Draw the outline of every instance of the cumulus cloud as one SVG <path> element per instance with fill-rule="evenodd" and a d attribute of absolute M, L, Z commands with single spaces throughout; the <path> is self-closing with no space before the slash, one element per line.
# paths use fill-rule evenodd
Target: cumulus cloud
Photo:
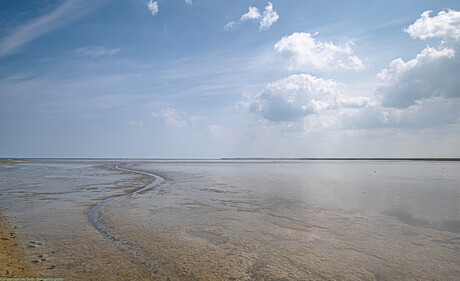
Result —
<path fill-rule="evenodd" d="M 75 51 L 78 55 L 87 56 L 94 57 L 92 58 L 98 57 L 104 55 L 112 55 L 120 51 L 121 50 L 117 48 L 111 49 L 107 49 L 102 46 L 89 46 L 81 48 L 80 48 Z"/>
<path fill-rule="evenodd" d="M 378 75 L 379 83 L 376 89 L 376 95 L 381 98 L 383 107 L 406 108 L 425 100 L 434 99 L 450 99 L 460 97 L 460 58 L 458 54 L 460 47 L 459 37 L 460 35 L 460 13 L 450 9 L 448 12 L 439 12 L 437 16 L 431 17 L 429 15 L 431 11 L 426 11 L 411 25 L 405 30 L 411 37 L 423 39 L 434 37 L 438 37 L 442 40 L 437 48 L 428 46 L 424 49 L 413 59 L 406 62 L 399 58 L 392 61 L 388 68 L 381 71 Z"/>
<path fill-rule="evenodd" d="M 279 16 L 275 10 L 273 8 L 273 4 L 270 2 L 269 1 L 266 7 L 262 18 L 260 22 L 260 30 L 266 30 L 270 28 L 272 24 L 276 22 L 279 18 Z"/>
<path fill-rule="evenodd" d="M 450 27 L 457 25 L 455 20 L 447 20 L 443 24 L 437 23 L 440 18 L 448 16 L 452 19 L 455 11 L 448 11 L 431 18 L 427 12 L 404 31 L 414 38 L 424 39 L 434 37 L 439 38 L 439 45 L 435 47 L 427 46 L 412 59 L 406 60 L 399 58 L 392 61 L 388 68 L 382 70 L 377 77 L 378 81 L 372 98 L 353 96 L 346 85 L 333 80 L 316 77 L 310 74 L 296 74 L 268 84 L 257 94 L 247 95 L 241 104 L 257 115 L 263 117 L 257 119 L 273 126 L 297 131 L 301 130 L 305 133 L 327 131 L 358 133 L 365 133 L 369 131 L 386 133 L 401 130 L 426 130 L 459 123 L 460 111 L 460 58 L 458 54 L 460 50 L 460 41 L 456 30 Z M 358 69 L 363 67 L 360 59 L 354 55 L 352 43 L 339 46 L 331 42 L 320 42 L 310 33 L 295 33 L 281 39 L 275 46 L 275 51 L 288 60 L 290 70 L 307 71 L 311 70 Z M 420 24 L 425 24 L 425 28 L 420 28 Z M 284 128 L 284 124 L 293 125 Z"/>
<path fill-rule="evenodd" d="M 460 15 L 457 11 L 450 10 L 446 12 L 439 12 L 437 16 L 429 17 L 431 11 L 427 11 L 404 31 L 414 39 L 440 38 L 439 47 L 426 47 L 412 59 L 405 61 L 400 58 L 393 60 L 387 69 L 382 70 L 378 75 L 378 83 L 375 93 L 380 102 L 359 110 L 342 112 L 340 119 L 343 129 L 417 129 L 436 128 L 450 124 L 458 123 L 460 114 L 458 110 L 460 103 L 460 60 L 458 54 L 460 47 L 459 37 Z"/>
<path fill-rule="evenodd" d="M 257 19 L 261 17 L 261 15 L 256 7 L 250 6 L 248 9 L 249 11 L 241 16 L 240 21 L 244 21 L 252 19 Z"/>
<path fill-rule="evenodd" d="M 240 18 L 238 22 L 231 21 L 225 25 L 224 29 L 229 29 L 242 22 L 250 20 L 259 20 L 259 30 L 268 30 L 279 18 L 279 16 L 276 11 L 275 11 L 271 2 L 268 2 L 262 15 L 257 7 L 249 6 L 247 13 L 243 14 Z"/>
<path fill-rule="evenodd" d="M 458 109 L 460 105 L 460 99 L 447 99 L 439 98 L 425 99 L 405 108 L 385 107 L 380 103 L 369 98 L 347 95 L 347 85 L 332 80 L 320 78 L 308 74 L 290 75 L 283 79 L 267 84 L 262 91 L 255 95 L 246 97 L 243 105 L 255 114 L 260 115 L 265 122 L 289 131 L 301 131 L 308 133 L 324 131 L 389 130 L 406 130 L 411 129 L 415 130 L 435 128 L 459 122 L 460 113 Z M 225 131 L 222 127 L 212 128 L 216 134 Z M 286 126 L 282 124 L 293 124 L 293 126 Z"/>
<path fill-rule="evenodd" d="M 187 113 L 176 109 L 171 108 L 167 108 L 156 112 L 152 112 L 152 116 L 153 116 L 160 119 L 165 125 L 175 127 L 181 128 L 182 127 L 187 127 L 189 124 L 194 123 L 201 119 L 201 117 L 197 116 L 188 116 Z"/>
<path fill-rule="evenodd" d="M 459 77 L 460 69 L 460 64 L 455 58 L 457 53 L 454 49 L 443 46 L 437 48 L 427 47 L 413 59 L 405 62 L 400 58 L 393 60 L 388 69 L 385 69 L 378 74 L 379 82 L 375 93 L 382 99 L 382 104 L 387 107 L 404 108 L 413 105 L 422 100 L 436 97 L 449 98 L 460 97 L 460 81 Z"/>
<path fill-rule="evenodd" d="M 152 16 L 156 15 L 159 11 L 158 2 L 152 2 L 152 0 L 149 0 L 149 2 L 147 4 L 149 10 L 152 14 Z"/>
<path fill-rule="evenodd" d="M 288 68 L 292 70 L 299 70 L 303 71 L 320 70 L 347 69 L 357 70 L 363 68 L 363 64 L 360 58 L 354 55 L 354 51 L 351 46 L 354 44 L 352 42 L 348 43 L 343 46 L 338 46 L 331 42 L 324 42 L 318 41 L 311 33 L 295 33 L 284 37 L 275 44 L 275 52 L 282 56 L 288 61 Z"/>
<path fill-rule="evenodd" d="M 441 11 L 434 17 L 430 17 L 431 12 L 433 11 L 429 10 L 422 13 L 421 18 L 417 19 L 414 24 L 410 25 L 407 29 L 403 30 L 408 33 L 411 37 L 416 38 L 425 39 L 434 37 L 443 38 L 451 38 L 460 39 L 460 12 L 455 10 Z"/>
<path fill-rule="evenodd" d="M 320 78 L 307 74 L 299 74 L 290 76 L 281 80 L 267 84 L 262 91 L 253 97 L 249 97 L 250 101 L 247 104 L 252 112 L 259 113 L 266 119 L 272 121 L 292 121 L 297 120 L 312 114 L 318 114 L 324 111 L 342 108 L 356 108 L 365 107 L 368 103 L 370 99 L 363 97 L 354 97 L 343 94 L 345 85 L 332 80 Z"/>
<path fill-rule="evenodd" d="M 434 128 L 458 122 L 460 114 L 457 107 L 460 106 L 460 101 L 456 100 L 427 100 L 418 104 L 404 109 L 390 108 L 383 108 L 378 105 L 373 105 L 354 112 L 345 112 L 340 116 L 341 128 L 346 129 L 386 129 L 390 128 L 397 129 L 419 129 Z"/>

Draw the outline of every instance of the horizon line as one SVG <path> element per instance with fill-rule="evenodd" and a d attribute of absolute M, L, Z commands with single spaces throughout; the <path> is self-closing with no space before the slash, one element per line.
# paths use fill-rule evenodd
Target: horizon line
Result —
<path fill-rule="evenodd" d="M 150 157 L 140 158 L 142 157 L 0 157 L 0 161 L 5 160 L 36 160 L 40 159 L 59 160 L 190 160 L 243 160 L 284 160 L 288 161 L 295 160 L 299 161 L 306 160 L 352 160 L 363 161 L 367 160 L 394 161 L 460 161 L 460 158 L 454 157 L 227 157 L 205 158 L 196 158 L 192 157 L 188 158 L 162 157 L 158 158 Z"/>

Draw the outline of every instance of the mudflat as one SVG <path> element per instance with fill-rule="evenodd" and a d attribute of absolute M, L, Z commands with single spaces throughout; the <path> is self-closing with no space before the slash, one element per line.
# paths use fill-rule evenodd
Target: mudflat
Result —
<path fill-rule="evenodd" d="M 460 205 L 460 162 L 400 161 L 288 161 L 268 160 L 236 161 L 88 160 L 41 159 L 24 161 L 20 163 L 0 163 L 0 209 L 10 222 L 0 242 L 13 246 L 8 273 L 0 271 L 0 278 L 22 273 L 27 277 L 63 278 L 67 280 L 412 280 L 458 280 L 460 275 Z M 157 176 L 163 179 L 154 185 Z"/>

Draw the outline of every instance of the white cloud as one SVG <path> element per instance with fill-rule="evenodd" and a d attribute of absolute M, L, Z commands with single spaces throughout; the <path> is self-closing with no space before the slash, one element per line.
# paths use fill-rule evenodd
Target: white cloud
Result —
<path fill-rule="evenodd" d="M 244 21 L 252 19 L 257 19 L 261 17 L 261 15 L 256 7 L 251 6 L 250 5 L 248 9 L 249 11 L 241 16 L 240 21 Z"/>
<path fill-rule="evenodd" d="M 340 120 L 342 124 L 342 129 L 380 129 L 384 128 L 403 129 L 414 129 L 437 128 L 450 124 L 457 123 L 459 120 L 460 113 L 458 109 L 460 102 L 459 100 L 426 100 L 415 105 L 403 109 L 391 108 L 383 108 L 379 105 L 375 105 L 367 107 L 355 112 L 346 112 L 340 116 Z"/>
<path fill-rule="evenodd" d="M 187 127 L 189 124 L 194 123 L 200 120 L 202 118 L 199 116 L 188 116 L 187 113 L 182 111 L 171 108 L 167 108 L 156 112 L 152 112 L 152 116 L 159 118 L 165 125 L 175 127 Z"/>
<path fill-rule="evenodd" d="M 226 24 L 224 28 L 227 30 L 242 22 L 250 20 L 255 20 L 259 19 L 259 30 L 266 30 L 270 28 L 272 24 L 276 22 L 279 18 L 279 16 L 273 8 L 273 4 L 269 1 L 265 9 L 263 15 L 259 12 L 258 8 L 253 6 L 249 6 L 247 13 L 243 14 L 240 18 L 238 22 L 232 21 Z"/>
<path fill-rule="evenodd" d="M 116 48 L 114 49 L 107 49 L 102 46 L 89 46 L 81 48 L 80 48 L 75 51 L 78 55 L 94 57 L 98 57 L 104 55 L 112 55 L 120 51 L 121 50 Z"/>
<path fill-rule="evenodd" d="M 67 0 L 55 10 L 50 13 L 37 18 L 26 23 L 13 30 L 10 35 L 5 37 L 0 40 L 0 57 L 6 56 L 17 52 L 27 43 L 45 34 L 61 27 L 73 21 L 87 13 L 97 8 L 103 1 L 99 1 L 98 3 Z"/>
<path fill-rule="evenodd" d="M 185 1 L 187 4 L 192 5 L 192 3 L 193 5 L 192 0 L 185 0 Z"/>
<path fill-rule="evenodd" d="M 431 10 L 422 13 L 421 18 L 417 19 L 417 21 L 406 29 L 404 31 L 408 33 L 411 37 L 416 38 L 425 39 L 434 37 L 445 38 L 451 38 L 460 39 L 460 12 L 455 10 L 441 11 L 434 17 L 430 17 Z"/>
<path fill-rule="evenodd" d="M 426 47 L 412 59 L 405 61 L 400 58 L 393 60 L 387 69 L 382 70 L 377 76 L 378 80 L 373 98 L 352 96 L 346 85 L 335 81 L 316 77 L 309 74 L 292 75 L 280 80 L 268 84 L 256 95 L 247 95 L 241 104 L 263 118 L 256 118 L 285 132 L 301 132 L 308 135 L 325 132 L 333 134 L 392 134 L 409 130 L 422 132 L 428 130 L 448 130 L 460 122 L 460 76 L 460 43 L 454 19 L 453 11 L 449 11 L 432 18 L 426 13 L 405 31 L 415 38 L 423 39 L 437 37 L 441 39 L 438 47 Z M 295 33 L 281 39 L 275 46 L 276 52 L 288 60 L 290 70 L 332 70 L 337 68 L 350 69 L 362 68 L 362 61 L 353 54 L 352 43 L 340 46 L 327 42 L 320 42 L 308 33 Z"/>
<path fill-rule="evenodd" d="M 284 132 L 301 132 L 309 134 L 327 131 L 345 132 L 349 133 L 368 130 L 377 131 L 382 130 L 388 133 L 392 130 L 420 130 L 432 128 L 438 128 L 459 122 L 460 113 L 458 109 L 460 105 L 460 99 L 431 98 L 422 100 L 410 106 L 402 108 L 385 107 L 377 101 L 366 97 L 361 97 L 347 94 L 348 90 L 347 86 L 337 81 L 320 78 L 307 74 L 289 76 L 281 80 L 267 84 L 261 92 L 252 96 L 245 96 L 246 100 L 240 103 L 254 113 L 262 117 L 257 120 L 262 120 L 270 127 L 277 127 Z M 214 128 L 217 133 L 221 132 L 220 127 Z"/>
<path fill-rule="evenodd" d="M 443 11 L 439 12 L 437 16 L 431 17 L 429 15 L 431 11 L 426 11 L 411 25 L 405 30 L 411 37 L 416 38 L 425 39 L 433 37 L 438 37 L 442 39 L 440 45 L 436 48 L 428 46 L 424 49 L 413 59 L 406 62 L 399 58 L 392 61 L 388 68 L 383 70 L 378 74 L 379 82 L 376 89 L 376 95 L 381 98 L 382 105 L 386 107 L 401 108 L 407 108 L 414 105 L 422 103 L 424 101 L 436 99 L 451 99 L 460 97 L 460 81 L 459 77 L 460 69 L 460 58 L 458 54 L 460 47 L 460 43 L 458 39 L 460 38 L 460 12 L 450 10 L 447 12 Z"/>
<path fill-rule="evenodd" d="M 275 10 L 273 8 L 273 4 L 270 2 L 269 1 L 266 7 L 264 12 L 263 17 L 260 22 L 260 30 L 266 30 L 270 28 L 272 24 L 276 22 L 279 18 L 279 16 Z"/>
<path fill-rule="evenodd" d="M 369 102 L 369 98 L 348 96 L 344 94 L 345 85 L 332 80 L 320 78 L 307 74 L 301 74 L 290 76 L 281 80 L 267 84 L 261 92 L 254 96 L 250 97 L 247 104 L 252 112 L 259 113 L 266 119 L 272 121 L 294 121 L 313 114 L 319 114 L 325 111 L 343 108 L 356 108 L 365 107 Z"/>
<path fill-rule="evenodd" d="M 348 43 L 343 46 L 338 46 L 330 42 L 321 42 L 317 40 L 309 33 L 295 33 L 284 37 L 275 44 L 275 51 L 288 60 L 288 69 L 293 70 L 307 71 L 316 70 L 323 70 L 327 71 L 340 68 L 345 69 L 352 69 L 357 70 L 363 68 L 363 64 L 360 58 L 353 54 L 352 42 Z"/>
<path fill-rule="evenodd" d="M 225 25 L 224 28 L 225 30 L 233 28 L 234 25 L 238 23 L 235 23 L 237 22 L 231 21 Z"/>
<path fill-rule="evenodd" d="M 185 127 L 188 125 L 187 120 L 187 115 L 185 112 L 170 108 L 166 108 L 168 109 L 164 109 L 157 112 L 152 112 L 152 115 L 162 120 L 165 125 L 176 127 Z"/>
<path fill-rule="evenodd" d="M 137 121 L 133 120 L 134 121 L 130 121 L 129 124 L 130 126 L 137 127 L 141 127 L 145 124 L 141 121 Z"/>
<path fill-rule="evenodd" d="M 426 46 L 414 59 L 406 61 L 400 58 L 393 60 L 387 69 L 382 70 L 378 75 L 378 82 L 375 92 L 378 102 L 357 110 L 346 110 L 339 113 L 340 117 L 341 129 L 363 129 L 367 130 L 396 129 L 412 129 L 421 130 L 429 128 L 439 128 L 443 126 L 459 122 L 460 113 L 458 109 L 460 105 L 460 81 L 458 74 L 460 70 L 460 62 L 458 54 L 460 48 L 458 38 L 459 15 L 457 11 L 441 12 L 433 18 L 429 17 L 430 10 L 422 14 L 421 18 L 416 21 L 405 30 L 411 37 L 423 39 L 438 37 L 442 40 L 437 48 Z"/>
<path fill-rule="evenodd" d="M 346 85 L 335 81 L 316 77 L 308 74 L 299 75 L 292 75 L 284 79 L 267 84 L 261 92 L 252 96 L 246 96 L 246 100 L 242 104 L 252 112 L 263 117 L 255 120 L 263 120 L 268 127 L 276 127 L 282 131 L 311 134 L 325 132 L 360 133 L 372 131 L 376 132 L 380 131 L 386 134 L 397 131 L 414 130 L 423 130 L 433 128 L 439 128 L 449 125 L 459 123 L 460 113 L 458 109 L 460 105 L 460 99 L 451 99 L 435 98 L 425 99 L 405 108 L 386 107 L 371 98 L 347 95 L 348 90 Z M 226 131 L 223 127 L 212 128 L 218 133 Z"/>
<path fill-rule="evenodd" d="M 376 89 L 376 95 L 382 99 L 382 104 L 387 107 L 405 108 L 426 99 L 436 98 L 453 98 L 460 97 L 460 78 L 459 80 L 460 66 L 456 50 L 442 44 L 437 48 L 427 47 L 413 59 L 405 62 L 400 58 L 393 60 L 388 68 L 381 71 L 378 75 L 379 83 Z"/>
<path fill-rule="evenodd" d="M 147 4 L 149 10 L 152 14 L 152 16 L 156 15 L 159 11 L 158 2 L 152 2 L 152 0 L 149 0 L 149 2 Z"/>

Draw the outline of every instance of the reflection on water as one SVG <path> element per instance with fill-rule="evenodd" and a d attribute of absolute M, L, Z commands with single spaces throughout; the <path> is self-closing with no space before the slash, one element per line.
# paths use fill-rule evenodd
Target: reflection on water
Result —
<path fill-rule="evenodd" d="M 412 226 L 425 227 L 442 230 L 448 231 L 456 233 L 460 233 L 460 220 L 451 220 L 447 219 L 435 220 L 430 220 L 425 218 L 421 218 L 416 215 L 405 212 L 400 210 L 395 209 L 384 213 L 395 218 L 404 223 Z"/>
<path fill-rule="evenodd" d="M 167 180 L 157 188 L 157 192 L 126 200 L 106 209 L 107 220 L 123 238 L 142 245 L 143 257 L 159 256 L 161 261 L 168 261 L 166 266 L 149 260 L 152 267 L 158 268 L 158 276 L 165 277 L 206 279 L 277 280 L 334 279 L 349 280 L 432 279 L 455 280 L 460 276 L 459 257 L 460 238 L 458 229 L 460 209 L 459 163 L 420 162 L 286 161 L 282 162 L 145 163 L 127 163 L 130 168 L 155 172 Z"/>
<path fill-rule="evenodd" d="M 118 273 L 138 279 L 227 280 L 399 280 L 459 280 L 460 273 L 460 162 L 400 161 L 159 161 L 48 161 L 32 164 L 12 164 L 0 166 L 0 203 L 6 214 L 14 214 L 16 223 L 23 226 L 24 234 L 31 238 L 38 236 L 49 245 L 60 243 L 60 257 L 73 254 L 85 260 L 87 264 L 61 266 L 61 273 L 84 272 L 89 276 L 88 263 L 92 269 L 117 262 Z M 152 190 L 113 201 L 101 210 L 101 223 L 122 242 L 109 241 L 90 228 L 85 215 L 91 206 L 107 197 L 116 196 L 146 185 L 155 179 L 111 169 L 116 165 L 135 170 L 147 171 L 161 176 L 166 180 Z M 44 234 L 43 226 L 35 224 L 31 228 L 28 216 L 52 229 L 58 230 L 65 226 L 74 236 Z M 86 238 L 77 240 L 85 247 L 85 239 L 91 241 L 87 252 L 68 245 L 77 235 Z M 97 257 L 98 263 L 89 255 L 91 249 L 105 252 Z M 37 209 L 42 209 L 42 215 L 33 215 Z M 55 260 L 56 269 L 61 265 Z M 65 220 L 59 218 L 65 213 Z"/>

